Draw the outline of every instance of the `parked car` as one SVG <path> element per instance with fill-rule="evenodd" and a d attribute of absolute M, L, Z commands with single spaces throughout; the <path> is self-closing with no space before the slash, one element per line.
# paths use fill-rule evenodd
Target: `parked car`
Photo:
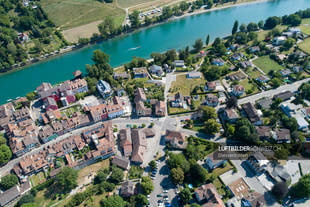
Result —
<path fill-rule="evenodd" d="M 164 190 L 163 193 L 168 193 L 168 190 Z"/>

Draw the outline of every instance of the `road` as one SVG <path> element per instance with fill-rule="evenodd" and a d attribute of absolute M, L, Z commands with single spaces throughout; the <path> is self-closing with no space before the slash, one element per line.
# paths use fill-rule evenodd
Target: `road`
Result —
<path fill-rule="evenodd" d="M 254 103 L 256 101 L 264 97 L 268 97 L 272 98 L 275 95 L 282 92 L 287 91 L 291 91 L 293 92 L 298 90 L 298 89 L 302 84 L 307 82 L 310 81 L 310 78 L 308 78 L 298 81 L 297 81 L 291 84 L 287 84 L 279 87 L 275 89 L 264 91 L 260 93 L 250 96 L 243 98 L 238 100 L 239 105 L 246 104 L 244 103 L 250 102 Z"/>

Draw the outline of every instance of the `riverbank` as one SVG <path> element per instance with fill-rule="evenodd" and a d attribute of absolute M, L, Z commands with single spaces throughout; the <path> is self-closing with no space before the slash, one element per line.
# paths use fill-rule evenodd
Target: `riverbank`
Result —
<path fill-rule="evenodd" d="M 226 9 L 233 7 L 242 6 L 250 4 L 263 3 L 261 2 L 272 1 L 270 0 L 246 0 L 246 2 L 234 3 L 236 4 L 229 3 L 225 3 L 230 5 L 224 5 L 216 7 L 209 9 L 203 9 L 203 8 L 193 12 L 188 12 L 180 16 L 175 16 L 166 20 L 166 21 L 155 23 L 147 26 L 143 26 L 137 29 L 123 33 L 121 34 L 105 40 L 101 39 L 90 44 L 83 45 L 77 44 L 73 44 L 59 51 L 55 51 L 49 54 L 41 55 L 40 57 L 31 59 L 25 63 L 19 63 L 18 66 L 12 67 L 12 69 L 6 72 L 0 73 L 0 76 L 2 76 L 16 72 L 27 68 L 35 64 L 37 64 L 41 63 L 45 61 L 48 61 L 54 58 L 65 54 L 66 53 L 73 52 L 80 49 L 92 46 L 92 45 L 99 44 L 104 41 L 113 39 L 117 37 L 121 37 L 139 32 L 143 30 L 173 21 L 190 16 L 195 15 L 206 13 L 219 10 Z"/>

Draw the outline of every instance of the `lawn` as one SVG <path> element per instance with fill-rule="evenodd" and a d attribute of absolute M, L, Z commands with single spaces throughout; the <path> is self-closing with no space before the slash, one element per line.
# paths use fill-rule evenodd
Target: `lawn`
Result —
<path fill-rule="evenodd" d="M 271 71 L 278 71 L 284 69 L 284 67 L 283 67 L 273 60 L 268 56 L 261 56 L 253 61 L 253 62 L 256 66 L 262 70 L 267 74 Z"/>
<path fill-rule="evenodd" d="M 251 83 L 250 83 L 248 79 L 245 79 L 239 82 L 239 84 L 243 86 L 245 90 L 246 94 L 247 95 L 254 94 L 259 92 L 259 90 L 255 84 Z"/>
<path fill-rule="evenodd" d="M 246 72 L 251 78 L 255 79 L 262 75 L 261 72 L 253 68 L 250 68 L 246 70 Z"/>
<path fill-rule="evenodd" d="M 303 19 L 301 25 L 299 27 L 302 31 L 304 33 L 308 35 L 310 35 L 310 18 L 305 18 L 307 19 Z"/>
<path fill-rule="evenodd" d="M 33 187 L 38 185 L 46 181 L 46 178 L 43 172 L 38 172 L 40 173 L 35 174 L 30 177 L 30 181 Z"/>
<path fill-rule="evenodd" d="M 170 91 L 170 95 L 173 95 L 179 92 L 184 96 L 188 96 L 192 93 L 190 92 L 196 87 L 194 86 L 199 86 L 206 83 L 206 81 L 203 76 L 199 79 L 187 79 L 185 74 L 183 75 L 177 75 L 176 77 L 176 81 L 172 82 L 171 88 Z"/>
<path fill-rule="evenodd" d="M 222 168 L 223 167 L 219 167 L 213 170 L 212 173 L 213 174 L 218 177 L 219 176 L 227 172 L 228 172 L 228 171 L 233 169 L 233 166 L 228 162 L 226 162 L 226 166 Z"/>
<path fill-rule="evenodd" d="M 47 13 L 50 19 L 61 29 L 67 29 L 87 24 L 95 21 L 102 20 L 109 16 L 113 18 L 116 24 L 116 25 L 120 26 L 124 19 L 125 15 L 125 11 L 117 7 L 114 3 L 108 4 L 93 0 L 42 0 L 41 4 L 43 8 Z"/>
<path fill-rule="evenodd" d="M 257 33 L 258 35 L 258 40 L 260 41 L 264 40 L 266 36 L 271 30 L 261 30 Z M 276 28 L 280 30 L 281 31 L 282 31 L 287 28 L 286 26 L 282 25 L 278 25 Z"/>
<path fill-rule="evenodd" d="M 309 54 L 310 54 L 310 38 L 308 38 L 306 39 L 302 42 L 298 44 L 299 48 L 305 52 Z"/>
<path fill-rule="evenodd" d="M 97 171 L 103 168 L 108 168 L 109 166 L 109 159 L 108 159 L 101 161 L 97 163 L 90 165 L 82 169 L 78 172 L 78 184 L 80 185 L 82 183 L 86 182 L 86 180 L 91 176 L 89 175 L 93 175 L 97 174 Z"/>
<path fill-rule="evenodd" d="M 80 105 L 74 105 L 74 106 L 67 108 L 66 109 L 61 111 L 61 114 L 64 115 L 69 118 L 72 117 L 73 113 L 78 112 L 80 111 L 81 113 L 81 109 L 82 109 Z"/>

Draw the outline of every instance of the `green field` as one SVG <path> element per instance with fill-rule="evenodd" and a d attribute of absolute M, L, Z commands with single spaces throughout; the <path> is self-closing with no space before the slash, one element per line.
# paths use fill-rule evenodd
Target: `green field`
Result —
<path fill-rule="evenodd" d="M 242 96 L 253 94 L 255 94 L 259 92 L 259 90 L 255 84 L 251 83 L 250 83 L 248 79 L 245 79 L 241 81 L 240 80 L 239 85 L 242 85 L 244 87 L 246 94 L 245 94 Z"/>
<path fill-rule="evenodd" d="M 176 81 L 172 82 L 170 93 L 172 95 L 176 94 L 178 92 L 185 96 L 189 96 L 194 88 L 197 86 L 200 86 L 205 84 L 206 82 L 202 74 L 200 79 L 188 79 L 187 80 L 186 75 L 177 75 L 176 77 Z"/>
<path fill-rule="evenodd" d="M 67 29 L 87 24 L 95 21 L 102 20 L 108 16 L 112 17 L 117 25 L 121 25 L 121 24 L 124 19 L 125 15 L 125 11 L 117 7 L 113 4 L 107 4 L 94 0 L 42 0 L 41 4 L 43 8 L 47 13 L 49 17 L 56 25 L 62 29 Z"/>
<path fill-rule="evenodd" d="M 254 60 L 253 62 L 256 66 L 262 70 L 267 74 L 271 71 L 278 71 L 284 69 L 283 67 L 273 60 L 268 57 L 270 56 L 263 56 Z"/>
<path fill-rule="evenodd" d="M 123 8 L 126 8 L 140 4 L 153 1 L 157 1 L 155 0 L 117 0 L 119 6 Z"/>
<path fill-rule="evenodd" d="M 303 33 L 308 34 L 306 35 L 310 35 L 310 18 L 305 18 L 307 19 L 303 19 L 301 25 L 299 26 Z"/>
<path fill-rule="evenodd" d="M 246 72 L 251 78 L 255 79 L 262 75 L 261 72 L 253 68 L 250 68 L 246 70 Z"/>
<path fill-rule="evenodd" d="M 310 54 L 310 38 L 308 38 L 306 39 L 302 42 L 298 44 L 299 48 L 305 52 L 309 54 Z"/>

